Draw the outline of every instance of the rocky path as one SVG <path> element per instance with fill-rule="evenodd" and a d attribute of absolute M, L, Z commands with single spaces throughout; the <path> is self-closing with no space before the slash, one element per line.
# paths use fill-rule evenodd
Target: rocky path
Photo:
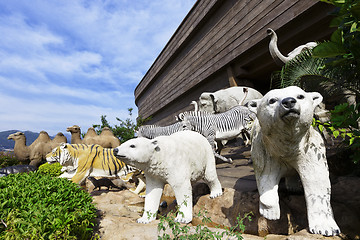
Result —
<path fill-rule="evenodd" d="M 245 220 L 246 231 L 243 237 L 247 240 L 254 240 L 263 239 L 272 240 L 335 239 L 346 239 L 345 235 L 351 239 L 360 239 L 360 179 L 355 177 L 344 177 L 338 178 L 333 182 L 332 201 L 335 217 L 344 234 L 339 237 L 326 238 L 320 235 L 309 234 L 307 230 L 306 210 L 305 201 L 303 195 L 290 195 L 280 191 L 280 203 L 282 212 L 281 219 L 276 221 L 268 221 L 258 215 L 258 195 L 252 166 L 248 163 L 250 158 L 249 148 L 235 147 L 224 149 L 224 155 L 233 158 L 234 162 L 232 165 L 225 163 L 217 163 L 218 176 L 224 190 L 223 196 L 213 199 L 209 199 L 207 186 L 201 182 L 194 185 L 193 190 L 195 196 L 193 212 L 194 216 L 191 226 L 202 222 L 195 216 L 197 212 L 206 210 L 213 223 L 208 226 L 212 227 L 217 225 L 228 226 L 233 226 L 239 213 L 242 216 L 249 212 L 253 212 L 252 222 Z M 86 183 L 99 212 L 98 225 L 98 233 L 103 240 L 135 239 L 148 240 L 158 239 L 158 233 L 157 228 L 159 219 L 146 225 L 136 223 L 136 219 L 142 216 L 144 199 L 127 190 L 109 190 L 92 191 L 91 183 Z M 163 198 L 169 204 L 168 208 L 160 210 L 164 214 L 174 207 L 174 197 L 171 189 L 166 187 Z M 214 228 L 213 231 L 221 231 Z"/>

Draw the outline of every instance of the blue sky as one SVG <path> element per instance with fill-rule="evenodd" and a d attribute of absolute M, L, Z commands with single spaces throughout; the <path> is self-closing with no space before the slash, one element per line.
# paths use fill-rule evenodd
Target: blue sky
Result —
<path fill-rule="evenodd" d="M 129 117 L 127 108 L 134 107 L 134 117 L 138 116 L 134 96 L 135 88 L 194 4 L 196 0 L 67 0 L 5 0 L 0 3 L 0 131 L 16 129 L 38 132 L 45 129 L 51 136 L 59 132 L 65 133 L 68 126 L 79 125 L 84 133 L 93 124 L 100 124 L 100 115 L 106 115 L 111 125 L 118 124 L 116 117 L 124 120 Z"/>

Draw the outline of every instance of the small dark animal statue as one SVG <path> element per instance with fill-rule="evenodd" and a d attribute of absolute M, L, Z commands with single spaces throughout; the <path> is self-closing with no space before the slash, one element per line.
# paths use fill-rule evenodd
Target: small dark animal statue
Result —
<path fill-rule="evenodd" d="M 111 188 L 116 188 L 122 190 L 123 188 L 124 187 L 119 187 L 114 184 L 110 179 L 106 178 L 96 179 L 93 177 L 88 177 L 88 179 L 92 182 L 95 187 L 94 189 L 99 188 L 100 191 L 102 186 L 108 187 L 107 188 L 108 191 Z"/>
<path fill-rule="evenodd" d="M 36 171 L 37 169 L 37 167 L 36 166 L 28 165 L 13 165 L 15 166 L 10 166 L 0 169 L 0 177 L 2 177 L 6 176 L 10 174 L 20 173 L 27 172 Z"/>

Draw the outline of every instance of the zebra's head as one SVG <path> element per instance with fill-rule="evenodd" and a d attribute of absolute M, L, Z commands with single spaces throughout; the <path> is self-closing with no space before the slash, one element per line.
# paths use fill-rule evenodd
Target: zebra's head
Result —
<path fill-rule="evenodd" d="M 183 117 L 182 123 L 181 121 L 182 125 L 182 130 L 189 130 L 194 131 L 195 129 L 194 125 L 192 124 L 190 119 L 185 114 Z"/>

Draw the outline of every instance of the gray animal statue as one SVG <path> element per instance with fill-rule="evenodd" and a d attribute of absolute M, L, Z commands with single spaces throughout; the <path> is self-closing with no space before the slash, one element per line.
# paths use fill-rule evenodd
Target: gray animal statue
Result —
<path fill-rule="evenodd" d="M 2 177 L 6 176 L 10 174 L 20 173 L 36 171 L 37 169 L 37 167 L 32 165 L 13 165 L 15 166 L 10 166 L 0 169 L 0 177 Z"/>
<path fill-rule="evenodd" d="M 293 50 L 286 56 L 282 55 L 278 47 L 277 43 L 278 39 L 276 34 L 275 31 L 270 28 L 268 30 L 267 28 L 267 33 L 271 38 L 269 45 L 269 50 L 271 55 L 274 60 L 280 67 L 289 61 L 294 58 L 303 51 L 307 49 L 311 49 L 315 47 L 317 44 L 316 42 L 309 42 L 303 45 L 301 45 L 297 47 Z"/>
<path fill-rule="evenodd" d="M 219 90 L 215 92 L 204 92 L 200 95 L 199 99 L 199 103 L 198 110 L 200 111 L 204 111 L 215 114 L 216 113 L 220 113 L 225 112 L 236 106 L 241 105 L 246 105 L 250 100 L 259 99 L 263 97 L 261 93 L 254 89 L 249 87 L 243 87 L 240 86 L 236 87 L 232 87 L 225 89 Z"/>

